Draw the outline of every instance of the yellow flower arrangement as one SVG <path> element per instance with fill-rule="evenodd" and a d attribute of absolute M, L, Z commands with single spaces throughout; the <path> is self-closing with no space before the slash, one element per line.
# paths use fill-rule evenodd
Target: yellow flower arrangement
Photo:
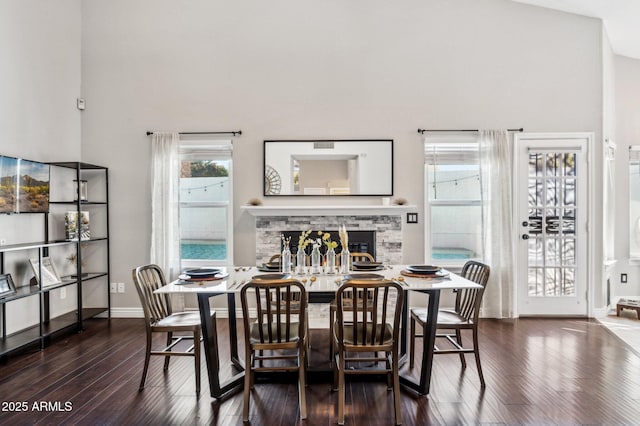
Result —
<path fill-rule="evenodd" d="M 299 249 L 305 250 L 308 245 L 313 242 L 312 240 L 308 238 L 312 230 L 302 231 L 299 237 L 298 246 Z"/>
<path fill-rule="evenodd" d="M 337 242 L 331 240 L 331 236 L 329 232 L 323 233 L 322 231 L 318 231 L 318 235 L 321 237 L 322 241 L 328 249 L 333 249 L 337 248 L 338 244 Z"/>

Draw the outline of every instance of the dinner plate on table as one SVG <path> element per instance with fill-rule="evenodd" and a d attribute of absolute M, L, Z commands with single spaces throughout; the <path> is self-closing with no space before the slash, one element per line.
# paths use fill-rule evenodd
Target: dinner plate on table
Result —
<path fill-rule="evenodd" d="M 263 263 L 262 265 L 258 267 L 258 270 L 264 272 L 276 272 L 280 271 L 280 263 Z"/>
<path fill-rule="evenodd" d="M 183 284 L 196 283 L 206 281 L 214 281 L 222 279 L 228 277 L 229 275 L 228 273 L 224 273 L 218 270 L 218 273 L 212 275 L 211 273 L 207 274 L 193 275 L 184 273 L 179 276 L 179 284 Z"/>
<path fill-rule="evenodd" d="M 262 280 L 278 280 L 291 278 L 291 274 L 279 273 L 265 273 L 267 274 L 261 274 L 255 275 L 251 278 L 253 279 Z"/>
<path fill-rule="evenodd" d="M 385 269 L 382 263 L 380 262 L 361 262 L 355 261 L 357 262 L 353 262 L 353 269 L 356 270 L 366 271 L 367 270 L 372 271 Z"/>
<path fill-rule="evenodd" d="M 185 275 L 192 279 L 197 278 L 207 278 L 214 277 L 222 271 L 216 268 L 198 268 L 196 269 L 184 270 L 182 275 Z"/>
<path fill-rule="evenodd" d="M 355 280 L 362 279 L 377 280 L 381 280 L 385 278 L 385 277 L 379 274 L 371 273 L 355 273 L 357 274 L 352 274 L 344 275 L 343 280 L 349 280 L 353 279 Z"/>
<path fill-rule="evenodd" d="M 431 275 L 439 273 L 442 269 L 441 267 L 433 265 L 410 265 L 406 267 L 406 270 L 412 273 L 416 274 L 420 274 Z"/>

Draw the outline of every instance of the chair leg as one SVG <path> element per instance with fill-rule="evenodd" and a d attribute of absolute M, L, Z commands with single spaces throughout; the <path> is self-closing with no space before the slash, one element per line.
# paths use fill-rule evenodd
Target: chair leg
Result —
<path fill-rule="evenodd" d="M 402 425 L 401 403 L 400 392 L 399 371 L 399 367 L 398 352 L 396 348 L 392 354 L 393 385 L 394 401 L 394 405 L 396 425 Z"/>
<path fill-rule="evenodd" d="M 167 332 L 167 348 L 170 344 L 171 345 L 173 338 L 173 332 Z M 168 356 L 165 356 L 164 366 L 164 370 L 168 370 L 170 358 L 172 357 Z"/>
<path fill-rule="evenodd" d="M 304 420 L 307 418 L 306 399 L 306 370 L 305 366 L 306 362 L 306 342 L 302 342 L 299 349 L 299 360 L 298 358 L 299 368 L 298 372 L 299 376 L 299 384 L 298 382 L 299 394 L 300 418 Z"/>
<path fill-rule="evenodd" d="M 409 361 L 409 367 L 412 368 L 414 367 L 415 350 L 416 328 L 416 322 L 414 318 L 412 317 L 410 321 L 410 338 Z"/>
<path fill-rule="evenodd" d="M 151 354 L 151 340 L 152 342 L 151 334 L 153 334 L 149 331 L 147 331 L 145 358 L 143 370 L 142 377 L 139 388 L 139 390 L 145 389 L 144 388 Z"/>
<path fill-rule="evenodd" d="M 335 361 L 338 365 L 338 425 L 344 425 L 345 421 L 344 409 L 345 403 L 345 373 L 344 375 L 345 368 L 345 364 L 344 357 L 342 351 L 340 352 L 339 359 Z"/>
<path fill-rule="evenodd" d="M 329 337 L 330 341 L 329 350 L 329 356 L 330 366 L 334 361 L 334 350 L 335 352 L 334 343 L 334 338 L 333 334 L 334 332 L 335 310 L 332 303 L 331 305 L 330 303 L 330 307 L 329 328 Z"/>
<path fill-rule="evenodd" d="M 462 337 L 460 328 L 455 330 L 456 340 L 457 342 L 460 347 L 463 347 Z M 464 369 L 466 369 L 466 361 L 464 353 L 460 353 L 459 355 L 463 370 Z M 474 346 L 475 348 L 475 343 Z"/>
<path fill-rule="evenodd" d="M 200 327 L 195 327 L 193 332 L 194 338 L 194 347 L 195 369 L 196 391 L 196 395 L 200 395 L 201 381 L 201 371 L 200 367 L 201 363 L 200 338 Z"/>
<path fill-rule="evenodd" d="M 477 368 L 481 385 L 482 388 L 485 388 L 485 382 L 481 366 L 478 342 L 477 328 L 473 328 L 473 338 L 474 352 L 476 363 Z"/>
<path fill-rule="evenodd" d="M 246 348 L 245 363 L 244 391 L 243 419 L 243 422 L 249 422 L 249 414 L 250 394 L 252 383 L 252 378 L 253 370 L 251 362 L 251 358 L 252 352 L 251 348 Z"/>
<path fill-rule="evenodd" d="M 385 352 L 385 368 L 386 368 L 388 372 L 387 377 L 387 390 L 393 390 L 394 383 L 393 374 L 394 370 L 393 370 L 395 362 L 395 355 L 394 355 L 390 352 Z M 390 363 L 390 357 L 394 356 L 393 361 L 392 359 Z"/>

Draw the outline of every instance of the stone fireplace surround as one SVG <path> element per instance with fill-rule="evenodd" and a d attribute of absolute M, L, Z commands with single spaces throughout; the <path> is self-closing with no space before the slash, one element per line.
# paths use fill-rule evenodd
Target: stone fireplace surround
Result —
<path fill-rule="evenodd" d="M 415 210 L 417 206 L 407 205 L 400 206 L 243 206 L 242 209 L 255 217 L 256 253 L 256 265 L 266 262 L 275 254 L 280 253 L 280 234 L 285 231 L 303 231 L 309 229 L 316 231 L 336 231 L 339 225 L 345 224 L 347 232 L 359 230 L 375 231 L 375 243 L 376 260 L 388 264 L 402 264 L 402 226 L 404 214 L 410 210 Z M 309 304 L 309 311 L 310 328 L 328 328 L 329 308 L 328 304 Z"/>
<path fill-rule="evenodd" d="M 339 225 L 346 225 L 347 232 L 356 230 L 375 231 L 375 246 L 376 260 L 388 264 L 402 264 L 402 214 L 397 214 L 325 215 L 260 216 L 256 216 L 256 264 L 260 264 L 269 260 L 272 255 L 280 252 L 280 234 L 285 231 L 304 231 L 310 229 L 314 231 L 337 231 Z"/>

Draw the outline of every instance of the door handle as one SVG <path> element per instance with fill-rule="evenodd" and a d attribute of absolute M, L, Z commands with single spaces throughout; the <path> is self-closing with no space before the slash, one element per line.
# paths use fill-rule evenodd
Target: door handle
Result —
<path fill-rule="evenodd" d="M 522 237 L 523 240 L 527 240 L 529 239 L 529 235 L 527 234 L 523 234 Z"/>

